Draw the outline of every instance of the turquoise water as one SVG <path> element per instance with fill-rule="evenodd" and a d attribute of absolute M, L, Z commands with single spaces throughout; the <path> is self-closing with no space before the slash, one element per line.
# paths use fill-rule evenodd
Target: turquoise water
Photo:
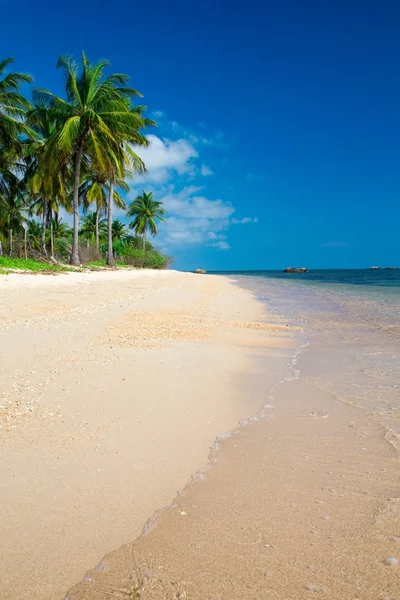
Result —
<path fill-rule="evenodd" d="M 331 270 L 312 270 L 306 273 L 284 273 L 283 271 L 261 270 L 235 271 L 224 271 L 214 272 L 215 274 L 234 275 L 240 275 L 250 277 L 263 277 L 275 279 L 310 283 L 343 284 L 376 287 L 400 287 L 400 269 L 388 269 L 353 269 Z"/>
<path fill-rule="evenodd" d="M 358 270 L 317 270 L 300 274 L 294 273 L 287 274 L 282 271 L 227 271 L 218 273 L 230 276 L 253 290 L 260 299 L 269 300 L 278 312 L 282 310 L 289 316 L 298 316 L 305 313 L 310 317 L 320 312 L 341 312 L 343 320 L 362 322 L 383 326 L 389 324 L 398 330 L 400 326 L 400 269 L 360 269 Z"/>

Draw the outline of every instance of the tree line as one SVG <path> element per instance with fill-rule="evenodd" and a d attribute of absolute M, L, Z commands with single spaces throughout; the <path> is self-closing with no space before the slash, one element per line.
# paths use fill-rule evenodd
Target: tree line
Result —
<path fill-rule="evenodd" d="M 23 242 L 25 256 L 28 244 L 44 258 L 54 258 L 57 249 L 60 255 L 68 255 L 70 264 L 80 266 L 85 245 L 94 248 L 99 258 L 103 253 L 109 266 L 115 266 L 115 256 L 137 252 L 140 235 L 142 252 L 155 250 L 146 239 L 147 233 L 157 234 L 157 221 L 164 221 L 165 211 L 161 203 L 144 190 L 128 207 L 123 194 L 129 190 L 128 181 L 136 174 L 146 173 L 146 166 L 136 151 L 149 144 L 144 130 L 157 124 L 145 116 L 146 107 L 133 101 L 143 96 L 137 90 L 129 86 L 129 78 L 126 74 L 114 73 L 106 76 L 105 71 L 109 64 L 105 59 L 92 64 L 83 52 L 80 63 L 69 56 L 60 56 L 57 65 L 64 75 L 64 98 L 44 89 L 34 88 L 31 102 L 21 93 L 21 86 L 33 83 L 32 76 L 8 70 L 14 59 L 8 58 L 0 62 L 0 257 L 4 252 L 7 244 L 9 256 L 13 255 L 16 237 Z M 119 219 L 113 219 L 114 206 L 126 212 L 133 235 L 129 235 L 126 225 Z M 73 224 L 72 229 L 59 217 L 62 208 L 72 215 Z"/>

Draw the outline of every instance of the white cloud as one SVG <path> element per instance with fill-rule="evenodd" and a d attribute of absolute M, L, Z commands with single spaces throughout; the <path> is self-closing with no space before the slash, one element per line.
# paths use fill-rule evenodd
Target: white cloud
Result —
<path fill-rule="evenodd" d="M 150 143 L 148 148 L 136 147 L 136 152 L 143 159 L 148 172 L 144 175 L 136 175 L 131 183 L 130 200 L 135 198 L 140 188 L 153 192 L 158 201 L 163 202 L 167 215 L 165 221 L 159 228 L 158 243 L 167 251 L 179 246 L 186 246 L 198 244 L 213 247 L 219 250 L 226 250 L 230 248 L 227 238 L 227 231 L 232 224 L 257 223 L 257 218 L 245 217 L 238 219 L 232 218 L 235 209 L 229 201 L 209 195 L 204 187 L 192 184 L 202 180 L 214 174 L 212 168 L 204 162 L 202 154 L 206 154 L 210 145 L 216 148 L 226 147 L 226 140 L 223 132 L 208 132 L 203 124 L 196 132 L 186 128 L 179 123 L 169 120 L 163 111 L 157 110 L 151 115 L 158 123 L 165 136 L 151 134 L 147 136 Z"/>
<path fill-rule="evenodd" d="M 239 219 L 233 218 L 231 222 L 233 223 L 231 224 L 239 224 L 256 223 L 258 222 L 258 218 L 257 217 L 251 218 L 253 217 L 246 217 Z"/>
<path fill-rule="evenodd" d="M 177 215 L 184 218 L 191 219 L 228 219 L 233 213 L 235 209 L 231 204 L 223 201 L 221 199 L 211 200 L 203 195 L 197 194 L 202 188 L 194 186 L 187 186 L 179 192 L 172 191 L 161 198 L 167 213 Z"/>
<path fill-rule="evenodd" d="M 157 121 L 158 125 L 167 137 L 177 137 L 189 140 L 192 144 L 200 146 L 211 146 L 217 148 L 227 148 L 228 146 L 225 134 L 221 131 L 212 131 L 209 135 L 204 133 L 207 132 L 207 124 L 203 122 L 197 124 L 196 130 L 189 128 L 174 120 L 169 119 L 167 113 L 161 110 L 155 110 L 150 113 L 150 117 Z"/>
<path fill-rule="evenodd" d="M 163 111 L 159 110 L 155 110 L 151 113 L 150 117 L 155 120 L 164 120 L 166 117 L 166 113 Z"/>
<path fill-rule="evenodd" d="M 198 153 L 191 142 L 185 139 L 179 139 L 175 141 L 167 139 L 163 139 L 153 134 L 147 136 L 150 144 L 147 148 L 137 147 L 135 150 L 145 163 L 148 173 L 142 176 L 135 176 L 135 182 L 145 182 L 164 183 L 168 181 L 178 174 L 179 175 L 194 173 L 194 165 L 192 161 L 198 157 Z"/>
<path fill-rule="evenodd" d="M 203 177 L 209 176 L 214 174 L 212 170 L 207 165 L 203 164 L 201 167 L 200 172 Z"/>
<path fill-rule="evenodd" d="M 225 239 L 225 231 L 230 227 L 230 218 L 234 211 L 234 207 L 230 204 L 219 199 L 213 200 L 199 193 L 203 189 L 195 186 L 187 186 L 177 193 L 172 186 L 157 196 L 163 203 L 168 215 L 160 231 L 160 238 L 164 247 L 180 245 L 194 245 L 198 244 L 209 245 L 221 249 L 225 249 L 229 246 Z"/>
<path fill-rule="evenodd" d="M 212 245 L 212 246 L 217 248 L 221 250 L 226 250 L 230 249 L 230 245 L 226 242 L 222 240 L 222 241 L 217 242 L 213 244 Z"/>
<path fill-rule="evenodd" d="M 205 244 L 225 249 L 229 246 L 223 233 L 229 228 L 231 217 L 235 209 L 230 203 L 218 198 L 214 199 L 205 194 L 202 187 L 193 185 L 186 185 L 180 190 L 179 186 L 200 175 L 207 176 L 212 174 L 211 168 L 203 162 L 200 167 L 195 164 L 199 155 L 192 138 L 166 139 L 152 134 L 148 136 L 150 143 L 149 148 L 136 148 L 137 152 L 145 162 L 148 172 L 145 176 L 136 176 L 132 183 L 130 198 L 135 198 L 138 186 L 146 186 L 146 191 L 153 191 L 155 195 L 164 205 L 167 215 L 166 221 L 160 228 L 160 234 L 159 238 L 164 248 L 174 245 L 182 245 Z M 176 123 L 169 123 L 170 128 L 182 133 L 180 126 Z"/>

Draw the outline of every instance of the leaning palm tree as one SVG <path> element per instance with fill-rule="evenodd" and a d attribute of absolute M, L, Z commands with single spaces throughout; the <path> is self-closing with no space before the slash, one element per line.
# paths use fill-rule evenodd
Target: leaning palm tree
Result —
<path fill-rule="evenodd" d="M 148 145 L 148 140 L 139 131 L 145 127 L 145 120 L 141 114 L 131 110 L 131 98 L 141 95 L 137 90 L 127 87 L 129 76 L 117 73 L 105 78 L 104 69 L 110 64 L 104 60 L 92 65 L 83 52 L 81 66 L 70 56 L 61 56 L 56 66 L 64 71 L 65 79 L 66 100 L 46 90 L 38 89 L 34 91 L 34 100 L 38 110 L 48 110 L 57 123 L 56 132 L 49 138 L 45 152 L 56 171 L 61 157 L 68 156 L 73 163 L 73 195 L 72 199 L 74 232 L 71 259 L 72 264 L 79 265 L 79 195 L 81 167 L 84 161 L 89 164 L 93 162 L 96 170 L 111 174 L 116 169 L 118 148 L 122 141 L 144 146 Z"/>
<path fill-rule="evenodd" d="M 156 220 L 164 221 L 165 211 L 162 202 L 154 200 L 153 193 L 147 193 L 142 189 L 142 194 L 138 196 L 129 207 L 126 216 L 135 218 L 129 225 L 129 227 L 134 230 L 137 235 L 142 235 L 143 243 L 143 252 L 146 248 L 146 236 L 148 229 L 152 235 L 156 235 L 158 231 Z"/>

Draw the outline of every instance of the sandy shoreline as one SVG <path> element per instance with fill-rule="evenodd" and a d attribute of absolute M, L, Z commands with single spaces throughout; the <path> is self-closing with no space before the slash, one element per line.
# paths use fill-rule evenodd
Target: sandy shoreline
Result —
<path fill-rule="evenodd" d="M 248 286 L 269 301 L 271 311 L 250 292 L 224 277 L 206 277 L 173 272 L 125 272 L 47 276 L 7 276 L 0 279 L 1 318 L 0 425 L 0 496 L 0 598 L 29 600 L 92 600 L 103 598 L 142 600 L 306 600 L 322 596 L 331 600 L 396 600 L 400 589 L 398 452 L 394 439 L 397 382 L 384 371 L 397 347 L 391 328 L 380 328 L 343 310 L 332 312 L 329 297 L 323 306 L 315 296 L 307 300 L 308 318 L 302 311 L 302 289 L 252 281 Z M 298 314 L 288 321 L 274 311 L 295 306 Z"/>
<path fill-rule="evenodd" d="M 216 436 L 237 426 L 238 421 L 256 412 L 260 404 L 259 388 L 252 383 L 252 376 L 258 369 L 255 357 L 261 345 L 269 348 L 271 369 L 263 374 L 272 381 L 283 368 L 288 349 L 294 345 L 294 336 L 275 316 L 266 328 L 264 311 L 248 292 L 232 286 L 227 279 L 170 272 L 122 272 L 114 273 L 6 276 L 0 278 L 2 355 L 0 377 L 1 432 L 1 537 L 0 597 L 36 600 L 59 599 L 105 554 L 135 539 L 153 512 L 169 503 L 177 493 L 207 461 L 209 450 Z"/>
<path fill-rule="evenodd" d="M 396 600 L 400 591 L 399 522 L 400 495 L 397 445 L 394 439 L 398 401 L 396 380 L 390 368 L 392 357 L 398 346 L 391 328 L 381 327 L 382 309 L 365 317 L 365 304 L 356 304 L 357 310 L 352 312 L 337 297 L 319 296 L 301 287 L 289 286 L 249 277 L 247 286 L 259 297 L 267 298 L 267 305 L 291 315 L 290 323 L 304 323 L 296 351 L 285 339 L 280 356 L 272 350 L 271 336 L 253 338 L 251 377 L 246 379 L 242 371 L 236 382 L 244 393 L 250 392 L 261 409 L 213 447 L 207 467 L 177 496 L 169 507 L 159 512 L 143 536 L 105 556 L 67 595 L 68 600 L 97 600 L 104 597 L 137 600 L 304 600 L 321 597 L 331 600 Z M 285 369 L 282 378 L 282 361 L 284 357 Z"/>

